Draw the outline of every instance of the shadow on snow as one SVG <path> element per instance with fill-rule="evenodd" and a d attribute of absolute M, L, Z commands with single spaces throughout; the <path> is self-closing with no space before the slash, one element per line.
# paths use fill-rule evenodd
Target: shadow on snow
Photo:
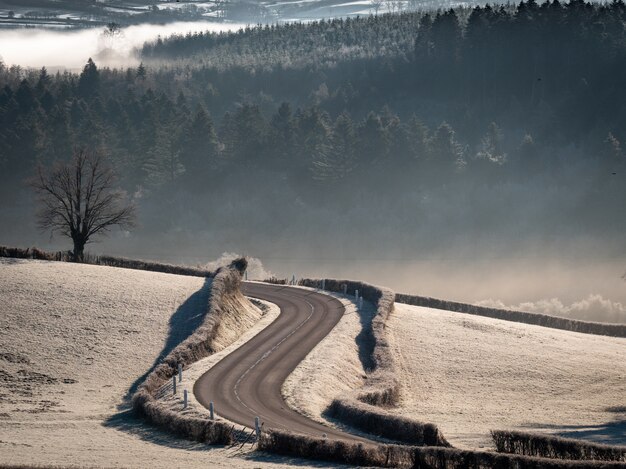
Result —
<path fill-rule="evenodd" d="M 102 425 L 110 427 L 135 435 L 153 443 L 174 448 L 182 448 L 190 450 L 206 450 L 207 446 L 203 444 L 178 438 L 152 426 L 146 425 L 143 419 L 136 418 L 130 406 L 132 396 L 138 387 L 163 359 L 178 345 L 193 333 L 203 321 L 208 309 L 212 279 L 206 278 L 202 287 L 188 298 L 178 307 L 169 320 L 169 330 L 164 346 L 151 366 L 145 373 L 134 381 L 124 397 L 123 401 L 118 407 L 118 412 L 107 419 Z"/>

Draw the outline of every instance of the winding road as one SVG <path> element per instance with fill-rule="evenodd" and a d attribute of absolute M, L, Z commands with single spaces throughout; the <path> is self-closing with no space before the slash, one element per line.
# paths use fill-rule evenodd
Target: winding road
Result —
<path fill-rule="evenodd" d="M 361 438 L 320 424 L 290 409 L 282 398 L 281 387 L 287 377 L 306 356 L 336 325 L 344 313 L 344 308 L 340 301 L 330 296 L 302 289 L 276 285 L 244 282 L 241 289 L 245 295 L 275 303 L 280 307 L 281 313 L 271 324 L 250 340 L 225 357 L 197 380 L 193 389 L 197 401 L 207 408 L 212 400 L 217 413 L 225 419 L 253 428 L 255 416 L 259 416 L 266 429 L 288 430 L 316 437 L 327 436 L 334 439 L 366 441 Z"/>

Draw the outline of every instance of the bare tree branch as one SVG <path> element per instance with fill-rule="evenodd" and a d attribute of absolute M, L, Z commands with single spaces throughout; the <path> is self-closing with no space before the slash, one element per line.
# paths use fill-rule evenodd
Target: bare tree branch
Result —
<path fill-rule="evenodd" d="M 96 235 L 105 233 L 113 226 L 128 228 L 135 225 L 135 205 L 125 203 L 124 193 L 115 188 L 116 179 L 115 174 L 107 164 L 100 153 L 92 152 L 84 148 L 76 148 L 71 162 L 55 165 L 47 171 L 40 167 L 31 184 L 38 194 L 41 205 L 38 215 L 38 224 L 41 229 L 72 238 L 74 245 L 74 256 L 77 261 L 82 259 L 85 245 Z"/>

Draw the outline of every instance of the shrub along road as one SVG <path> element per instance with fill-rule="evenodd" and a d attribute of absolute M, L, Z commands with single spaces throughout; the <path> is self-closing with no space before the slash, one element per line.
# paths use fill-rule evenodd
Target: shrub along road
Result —
<path fill-rule="evenodd" d="M 255 416 L 259 416 L 265 430 L 271 429 L 288 430 L 320 438 L 325 434 L 332 439 L 367 441 L 356 436 L 342 432 L 313 421 L 289 408 L 282 397 L 281 388 L 286 378 L 306 356 L 336 325 L 344 313 L 344 307 L 338 300 L 329 296 L 311 291 L 283 286 L 245 282 L 241 288 L 245 295 L 275 303 L 280 307 L 281 313 L 275 321 L 249 341 L 216 364 L 195 383 L 193 391 L 198 402 L 207 407 L 214 401 L 216 414 L 235 422 L 253 428 Z"/>

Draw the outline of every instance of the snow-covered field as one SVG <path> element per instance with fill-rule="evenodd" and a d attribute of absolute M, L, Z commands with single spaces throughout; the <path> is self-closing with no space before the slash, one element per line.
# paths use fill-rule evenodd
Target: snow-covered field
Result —
<path fill-rule="evenodd" d="M 394 343 L 394 353 L 402 370 L 403 390 L 402 405 L 396 412 L 424 421 L 436 423 L 454 447 L 488 447 L 491 443 L 488 433 L 490 429 L 516 429 L 557 433 L 563 436 L 616 444 L 626 444 L 626 339 L 581 334 L 426 308 L 398 304 L 389 324 Z"/>
<path fill-rule="evenodd" d="M 216 448 L 175 438 L 142 423 L 130 415 L 126 401 L 128 391 L 152 366 L 156 358 L 176 345 L 201 319 L 200 312 L 205 311 L 209 284 L 199 278 L 97 266 L 7 259 L 0 259 L 0 422 L 0 465 L 23 464 L 89 467 L 144 467 L 161 468 L 182 467 L 256 467 L 267 463 L 274 467 L 292 467 L 289 459 L 252 453 L 242 454 L 223 448 Z"/>
<path fill-rule="evenodd" d="M 128 392 L 153 365 L 199 323 L 206 305 L 210 283 L 200 278 L 95 266 L 0 258 L 0 464 L 47 464 L 68 466 L 143 467 L 284 467 L 302 466 L 303 461 L 208 446 L 178 439 L 143 424 L 129 414 L 127 402 Z M 453 445 L 463 447 L 490 446 L 488 430 L 512 428 L 552 432 L 599 441 L 624 444 L 626 432 L 626 339 L 592 336 L 491 319 L 397 304 L 388 328 L 403 382 L 403 400 L 397 412 L 437 424 Z M 364 372 L 355 338 L 361 330 L 361 321 L 352 302 L 345 300 L 348 311 L 340 323 L 291 375 L 283 390 L 290 405 L 317 420 L 332 398 L 361 384 Z M 240 340 L 216 356 L 200 362 L 185 373 L 190 388 L 194 379 L 223 355 L 258 332 L 279 313 L 272 307 Z M 366 305 L 365 314 L 373 314 L 372 306 Z"/>

